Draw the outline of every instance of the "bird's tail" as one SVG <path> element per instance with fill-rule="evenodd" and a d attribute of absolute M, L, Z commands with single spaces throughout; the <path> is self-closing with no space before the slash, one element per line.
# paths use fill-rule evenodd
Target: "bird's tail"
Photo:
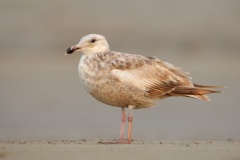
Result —
<path fill-rule="evenodd" d="M 217 93 L 222 92 L 220 91 L 213 90 L 210 88 L 222 88 L 219 86 L 206 86 L 202 85 L 194 84 L 194 87 L 176 87 L 175 90 L 173 90 L 170 94 L 174 96 L 184 96 L 198 99 L 206 101 L 210 101 L 210 100 L 206 94 Z"/>
<path fill-rule="evenodd" d="M 207 89 L 214 88 L 226 88 L 223 86 L 211 86 L 203 85 L 195 84 L 196 83 L 192 84 L 195 86 L 193 87 L 204 88 L 209 88 Z"/>

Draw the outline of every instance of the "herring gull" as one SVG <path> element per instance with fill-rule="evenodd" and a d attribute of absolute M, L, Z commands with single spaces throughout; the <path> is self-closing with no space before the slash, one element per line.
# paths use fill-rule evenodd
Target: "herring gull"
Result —
<path fill-rule="evenodd" d="M 162 61 L 158 58 L 132 54 L 111 51 L 108 43 L 104 36 L 97 34 L 90 34 L 83 37 L 78 44 L 72 46 L 67 49 L 65 54 L 71 54 L 76 51 L 79 51 L 83 53 L 79 63 L 78 70 L 81 81 L 88 92 L 99 101 L 112 106 L 121 107 L 122 114 L 120 134 L 120 139 L 115 142 L 108 142 L 111 143 L 126 143 L 130 144 L 132 139 L 132 125 L 133 117 L 132 110 L 134 109 L 147 108 L 153 106 L 156 100 L 174 96 L 179 96 L 195 98 L 200 100 L 209 101 L 209 99 L 205 94 L 216 93 L 220 91 L 210 89 L 218 86 L 206 86 L 193 83 L 187 73 L 169 63 Z M 128 123 L 128 136 L 126 140 L 124 138 L 124 130 L 126 119 L 125 108 L 129 108 Z"/>

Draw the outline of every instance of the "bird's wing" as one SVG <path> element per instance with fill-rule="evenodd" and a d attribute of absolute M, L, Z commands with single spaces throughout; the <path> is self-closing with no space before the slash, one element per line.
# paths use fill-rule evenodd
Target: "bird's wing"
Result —
<path fill-rule="evenodd" d="M 142 56 L 143 57 L 133 57 L 134 60 L 132 61 L 130 66 L 125 63 L 121 62 L 119 62 L 120 68 L 118 68 L 118 64 L 115 63 L 115 68 L 111 70 L 111 74 L 113 74 L 117 79 L 118 77 L 119 81 L 126 85 L 129 85 L 134 86 L 149 93 L 149 95 L 155 97 L 162 96 L 170 92 L 176 88 L 176 87 L 181 85 L 185 81 L 190 82 L 188 77 L 187 77 L 185 72 L 179 70 L 175 67 L 165 62 L 163 62 L 158 59 L 154 58 L 150 58 Z M 136 65 L 133 64 L 136 63 Z M 141 65 L 138 64 L 141 63 Z"/>

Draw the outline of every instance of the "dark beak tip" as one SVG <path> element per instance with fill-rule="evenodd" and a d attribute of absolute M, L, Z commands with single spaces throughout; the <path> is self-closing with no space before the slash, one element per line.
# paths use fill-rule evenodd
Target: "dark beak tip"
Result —
<path fill-rule="evenodd" d="M 71 49 L 71 48 L 70 46 L 66 51 L 67 54 L 71 54 L 75 51 Z"/>

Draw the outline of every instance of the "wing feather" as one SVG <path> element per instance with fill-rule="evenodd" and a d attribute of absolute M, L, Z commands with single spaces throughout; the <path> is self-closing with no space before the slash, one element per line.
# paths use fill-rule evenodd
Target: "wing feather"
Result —
<path fill-rule="evenodd" d="M 106 62 L 110 68 L 110 73 L 122 83 L 126 85 L 134 86 L 144 91 L 149 93 L 149 96 L 156 97 L 162 96 L 174 90 L 178 86 L 193 86 L 192 82 L 191 82 L 189 77 L 188 77 L 186 72 L 184 72 L 179 68 L 175 67 L 171 64 L 162 61 L 154 57 L 147 57 L 143 56 L 124 53 L 116 52 L 112 51 L 109 55 L 108 53 L 109 58 Z"/>
<path fill-rule="evenodd" d="M 180 78 L 170 71 L 165 68 L 161 66 L 155 65 L 144 65 L 142 66 L 137 68 L 125 70 L 115 69 L 112 70 L 111 73 L 120 80 L 123 84 L 134 86 L 149 93 L 151 97 L 152 96 L 160 96 L 164 95 L 169 92 L 176 87 L 180 85 L 181 81 L 179 80 Z"/>

